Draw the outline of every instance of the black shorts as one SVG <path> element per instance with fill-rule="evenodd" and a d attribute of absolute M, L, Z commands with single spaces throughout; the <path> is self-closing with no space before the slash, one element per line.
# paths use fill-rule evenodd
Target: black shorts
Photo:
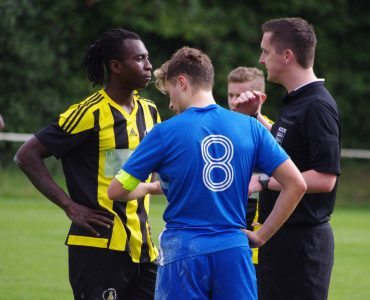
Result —
<path fill-rule="evenodd" d="M 154 295 L 157 265 L 154 263 L 133 263 L 128 253 L 124 252 L 90 247 L 76 246 L 69 246 L 69 277 L 75 299 L 94 300 L 111 299 L 120 300 L 124 299 L 131 300 L 139 300 L 153 299 Z"/>
<path fill-rule="evenodd" d="M 260 300 L 268 300 L 272 299 L 277 300 L 326 300 L 328 295 L 328 291 L 334 256 L 334 240 L 332 230 L 329 223 L 325 223 L 317 226 L 285 226 L 278 231 L 264 246 L 259 249 L 259 273 L 258 288 Z"/>

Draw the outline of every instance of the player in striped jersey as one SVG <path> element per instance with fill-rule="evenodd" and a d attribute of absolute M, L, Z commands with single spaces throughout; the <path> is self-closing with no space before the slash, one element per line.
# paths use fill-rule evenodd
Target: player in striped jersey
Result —
<path fill-rule="evenodd" d="M 66 243 L 69 247 L 69 276 L 75 299 L 107 299 L 112 296 L 116 299 L 152 299 L 154 291 L 157 251 L 150 237 L 148 220 L 149 208 L 149 195 L 127 203 L 114 202 L 107 197 L 107 188 L 113 177 L 144 137 L 160 119 L 156 106 L 152 101 L 141 98 L 136 90 L 145 88 L 151 79 L 152 66 L 149 61 L 147 49 L 137 34 L 123 29 L 113 29 L 108 31 L 90 46 L 86 53 L 83 63 L 87 70 L 89 80 L 95 85 L 103 85 L 106 72 L 108 79 L 105 88 L 99 90 L 81 102 L 72 106 L 59 116 L 57 120 L 46 126 L 20 148 L 16 155 L 16 161 L 35 186 L 48 198 L 63 209 L 72 222 Z M 62 161 L 68 190 L 68 195 L 56 184 L 44 163 L 43 158 L 54 156 Z"/>
<path fill-rule="evenodd" d="M 242 66 L 234 69 L 229 73 L 227 78 L 228 84 L 228 104 L 230 109 L 253 117 L 266 120 L 269 124 L 274 124 L 267 116 L 261 114 L 261 107 L 267 97 L 265 93 L 265 78 L 262 70 L 252 67 L 246 67 Z M 258 230 L 260 226 L 257 221 L 258 219 L 258 193 L 253 193 L 249 198 L 247 204 L 247 230 Z M 260 98 L 257 98 L 250 102 L 241 106 L 235 105 L 241 96 L 243 99 L 243 94 L 247 91 L 256 91 L 260 92 Z M 252 248 L 252 261 L 256 269 L 257 281 L 258 279 L 258 248 Z"/>

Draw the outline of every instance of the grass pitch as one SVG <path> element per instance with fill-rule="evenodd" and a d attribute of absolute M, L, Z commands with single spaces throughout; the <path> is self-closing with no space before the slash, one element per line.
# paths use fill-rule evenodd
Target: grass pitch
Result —
<path fill-rule="evenodd" d="M 61 300 L 72 299 L 72 293 L 68 282 L 67 247 L 63 245 L 70 221 L 59 208 L 44 199 L 8 199 L 0 198 L 0 294 L 2 299 L 14 300 L 25 299 L 34 300 L 48 299 Z M 368 228 L 370 228 L 370 210 L 349 209 L 337 208 L 333 216 L 332 221 L 335 237 L 335 260 L 329 296 L 330 300 L 357 300 L 370 299 L 370 292 L 368 285 L 370 270 L 370 260 L 368 256 L 370 252 L 370 240 L 368 236 Z M 163 228 L 163 222 L 161 218 L 165 203 L 164 199 L 159 198 L 152 200 L 150 216 L 153 240 L 157 243 L 157 235 Z"/>
<path fill-rule="evenodd" d="M 38 193 L 21 173 L 15 169 L 5 170 L 0 168 L 0 299 L 15 300 L 64 300 L 73 299 L 68 277 L 67 248 L 64 244 L 69 225 L 69 220 L 61 210 Z M 368 176 L 370 169 L 368 162 L 349 168 L 347 161 L 339 186 L 337 204 L 331 223 L 334 231 L 335 241 L 335 259 L 329 294 L 329 300 L 357 300 L 370 299 L 369 279 L 370 269 L 370 241 L 369 237 L 370 219 L 370 189 L 368 185 Z M 158 244 L 157 235 L 163 228 L 162 214 L 166 204 L 164 197 L 153 197 L 151 204 L 150 219 L 153 241 Z"/>

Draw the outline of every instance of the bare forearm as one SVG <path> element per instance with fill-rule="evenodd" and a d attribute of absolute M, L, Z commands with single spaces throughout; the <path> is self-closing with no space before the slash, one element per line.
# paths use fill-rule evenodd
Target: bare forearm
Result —
<path fill-rule="evenodd" d="M 136 199 L 143 197 L 147 194 L 163 194 L 159 181 L 151 182 L 143 182 L 139 183 L 137 187 L 134 190 L 130 191 L 124 188 L 120 182 L 115 178 L 114 178 L 111 183 L 108 189 L 108 197 L 115 201 L 120 201 L 124 202 Z"/>
<path fill-rule="evenodd" d="M 72 201 L 62 188 L 56 184 L 51 175 L 44 162 L 44 159 L 50 156 L 50 155 L 37 138 L 34 137 L 20 147 L 16 154 L 14 159 L 16 163 L 39 191 L 53 202 L 65 210 L 68 204 Z"/>
<path fill-rule="evenodd" d="M 288 218 L 294 210 L 302 197 L 304 193 L 304 189 L 298 186 L 294 186 L 293 188 L 283 189 L 279 195 L 274 207 L 272 211 L 258 232 L 258 234 L 262 239 L 265 242 L 271 238 L 276 232 L 284 223 Z"/>
<path fill-rule="evenodd" d="M 331 191 L 334 187 L 336 180 L 337 176 L 334 174 L 321 173 L 313 170 L 309 170 L 302 173 L 303 178 L 304 178 L 307 185 L 307 189 L 306 193 L 327 193 Z M 268 186 L 268 190 L 281 191 L 281 184 L 271 177 Z"/>
<path fill-rule="evenodd" d="M 247 232 L 253 246 L 260 247 L 269 240 L 283 224 L 288 218 L 296 207 L 306 191 L 307 186 L 302 175 L 292 161 L 289 158 L 274 170 L 273 175 L 280 185 L 281 190 L 272 211 L 258 232 Z M 250 191 L 256 191 L 259 184 L 260 191 L 262 187 L 258 182 L 257 176 L 253 176 L 249 188 Z"/>
<path fill-rule="evenodd" d="M 139 184 L 136 189 L 127 193 L 127 196 L 125 196 L 126 200 L 123 201 L 126 201 L 132 200 L 144 197 L 146 194 L 150 194 L 150 183 L 139 183 Z"/>
<path fill-rule="evenodd" d="M 24 166 L 20 165 L 20 167 L 25 174 L 30 180 L 35 187 L 46 197 L 60 207 L 65 210 L 67 207 L 69 202 L 71 201 L 68 196 L 61 187 L 57 185 L 55 181 L 52 178 L 49 172 L 46 167 L 42 168 L 36 168 L 30 164 L 31 165 Z"/>

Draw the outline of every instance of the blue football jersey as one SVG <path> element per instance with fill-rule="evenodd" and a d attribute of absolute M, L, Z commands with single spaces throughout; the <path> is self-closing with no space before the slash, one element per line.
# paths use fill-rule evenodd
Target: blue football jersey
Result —
<path fill-rule="evenodd" d="M 141 180 L 145 180 L 151 172 L 158 172 L 161 184 L 168 201 L 163 217 L 166 224 L 165 229 L 160 236 L 160 263 L 163 265 L 179 259 L 223 250 L 235 247 L 244 246 L 248 247 L 248 238 L 241 228 L 246 228 L 246 207 L 248 196 L 248 188 L 253 169 L 256 168 L 269 175 L 289 157 L 277 143 L 271 134 L 255 119 L 223 108 L 216 104 L 201 108 L 192 107 L 180 114 L 154 127 L 144 139 L 123 167 L 126 172 Z"/>

